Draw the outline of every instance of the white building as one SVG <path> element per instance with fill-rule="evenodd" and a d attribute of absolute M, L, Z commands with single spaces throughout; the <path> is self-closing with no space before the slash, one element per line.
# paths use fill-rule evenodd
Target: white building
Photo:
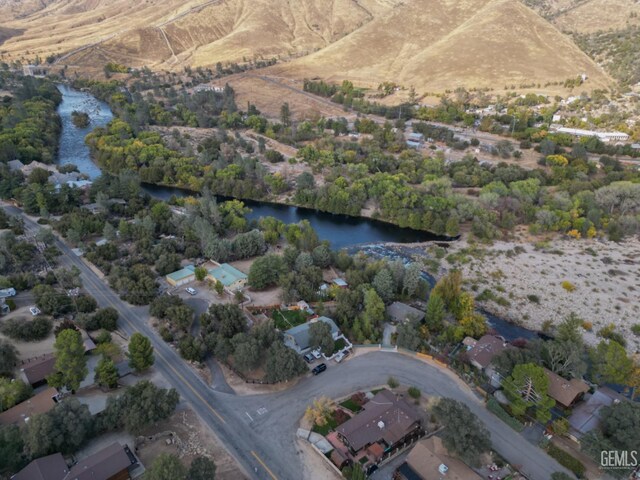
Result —
<path fill-rule="evenodd" d="M 629 135 L 625 133 L 621 132 L 614 131 L 610 132 L 601 132 L 589 130 L 572 128 L 564 127 L 560 127 L 555 130 L 559 133 L 564 133 L 578 137 L 596 137 L 604 142 L 625 142 L 629 140 Z"/>

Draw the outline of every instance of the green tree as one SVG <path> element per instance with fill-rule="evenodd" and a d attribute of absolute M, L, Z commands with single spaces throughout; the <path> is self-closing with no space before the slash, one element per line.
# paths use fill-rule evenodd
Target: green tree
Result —
<path fill-rule="evenodd" d="M 208 272 L 207 272 L 206 268 L 202 267 L 203 266 L 200 266 L 196 267 L 194 272 L 196 280 L 200 282 L 204 281 L 206 277 Z"/>
<path fill-rule="evenodd" d="M 101 430 L 116 430 L 122 428 L 135 435 L 139 435 L 147 426 L 169 417 L 174 411 L 179 401 L 179 394 L 173 389 L 162 389 L 145 380 L 137 383 L 133 386 L 128 388 L 121 396 L 108 398 L 106 409 L 98 417 L 98 425 Z"/>
<path fill-rule="evenodd" d="M 277 284 L 281 274 L 285 273 L 285 267 L 284 262 L 281 256 L 272 254 L 261 257 L 255 260 L 251 266 L 248 277 L 248 282 L 251 287 L 256 290 L 261 290 Z"/>
<path fill-rule="evenodd" d="M 95 371 L 95 380 L 98 385 L 110 388 L 116 388 L 118 381 L 118 374 L 117 369 L 115 365 L 112 360 L 108 357 L 103 356 L 96 366 Z"/>
<path fill-rule="evenodd" d="M 192 462 L 188 474 L 187 478 L 190 480 L 215 480 L 216 467 L 213 461 L 206 457 L 196 457 Z"/>
<path fill-rule="evenodd" d="M 393 299 L 395 292 L 393 276 L 392 275 L 388 268 L 383 268 L 376 274 L 373 280 L 372 285 L 379 296 L 384 302 L 388 302 Z"/>
<path fill-rule="evenodd" d="M 462 292 L 462 273 L 458 270 L 453 270 L 438 281 L 435 286 L 432 293 L 438 296 L 443 300 L 445 307 L 451 311 L 454 311 L 459 298 Z"/>
<path fill-rule="evenodd" d="M 550 409 L 555 405 L 555 401 L 548 396 L 549 380 L 543 368 L 531 363 L 515 366 L 510 377 L 504 381 L 503 386 L 506 394 L 511 403 L 512 412 L 517 416 L 522 416 L 528 408 L 534 407 L 536 411 L 536 417 L 540 422 L 545 423 L 551 418 Z"/>
<path fill-rule="evenodd" d="M 365 338 L 372 340 L 377 337 L 379 328 L 385 317 L 385 306 L 382 300 L 372 287 L 364 292 L 364 309 L 361 316 L 362 324 L 362 332 Z"/>
<path fill-rule="evenodd" d="M 318 321 L 311 324 L 309 328 L 309 345 L 314 350 L 318 348 L 329 357 L 333 352 L 334 346 L 334 342 L 330 325 L 322 321 Z"/>
<path fill-rule="evenodd" d="M 145 480 L 186 480 L 190 477 L 187 476 L 188 472 L 187 468 L 182 464 L 180 460 L 176 455 L 166 453 L 162 453 L 156 457 L 144 476 Z"/>
<path fill-rule="evenodd" d="M 218 295 L 222 295 L 224 291 L 224 287 L 223 283 L 219 280 L 216 280 L 214 287 L 215 290 Z"/>
<path fill-rule="evenodd" d="M 621 402 L 604 408 L 601 415 L 602 431 L 606 438 L 608 438 L 616 448 L 629 451 L 637 449 L 638 445 L 638 440 L 637 433 L 640 432 L 640 404 L 636 402 Z"/>
<path fill-rule="evenodd" d="M 31 386 L 20 380 L 0 377 L 0 412 L 4 411 L 31 397 L 33 392 Z"/>
<path fill-rule="evenodd" d="M 24 454 L 24 444 L 20 429 L 15 425 L 5 425 L 0 427 L 0 475 L 4 474 L 9 475 L 18 471 L 28 462 Z"/>
<path fill-rule="evenodd" d="M 267 354 L 267 358 L 265 368 L 267 381 L 272 382 L 277 382 L 286 381 L 307 372 L 308 369 L 302 357 L 293 350 L 285 346 L 280 342 L 274 342 Z"/>
<path fill-rule="evenodd" d="M 149 339 L 140 333 L 136 331 L 131 337 L 129 342 L 128 351 L 129 365 L 135 372 L 140 373 L 146 370 L 152 366 L 155 360 L 154 357 L 154 350 Z"/>
<path fill-rule="evenodd" d="M 65 387 L 73 391 L 78 389 L 82 380 L 88 375 L 88 369 L 86 365 L 85 349 L 80 332 L 76 330 L 68 329 L 64 329 L 57 337 L 54 344 L 55 358 L 55 369 L 57 373 L 47 379 L 49 384 L 56 387 Z"/>
<path fill-rule="evenodd" d="M 18 352 L 16 348 L 10 343 L 4 339 L 0 339 L 0 376 L 10 376 L 17 364 L 18 360 Z"/>
<path fill-rule="evenodd" d="M 633 362 L 627 355 L 624 347 L 612 340 L 607 341 L 603 340 L 598 344 L 596 348 L 591 350 L 590 354 L 592 362 L 592 377 L 598 384 L 609 383 L 614 383 L 625 384 L 632 373 L 633 369 Z"/>
<path fill-rule="evenodd" d="M 23 436 L 26 454 L 32 458 L 36 458 L 56 452 L 67 454 L 77 451 L 81 446 L 86 444 L 87 439 L 93 434 L 94 424 L 93 418 L 87 406 L 82 404 L 76 398 L 68 398 L 58 403 L 51 411 L 44 414 L 35 415 L 24 425 Z"/>
<path fill-rule="evenodd" d="M 442 330 L 445 313 L 445 304 L 442 298 L 436 292 L 432 292 L 429 297 L 426 309 L 425 318 L 425 323 L 429 331 L 436 334 Z"/>
<path fill-rule="evenodd" d="M 443 398 L 433 408 L 433 414 L 444 427 L 442 438 L 444 446 L 451 452 L 470 465 L 479 467 L 481 454 L 492 449 L 490 435 L 485 426 L 466 405 L 453 399 Z"/>
<path fill-rule="evenodd" d="M 280 119 L 283 126 L 287 127 L 291 125 L 291 114 L 289 104 L 286 102 L 282 104 L 280 111 Z"/>
<path fill-rule="evenodd" d="M 411 263 L 407 268 L 404 276 L 403 283 L 403 289 L 406 295 L 410 297 L 414 297 L 418 292 L 420 286 L 421 276 L 420 277 L 421 272 L 420 267 L 415 263 Z"/>
<path fill-rule="evenodd" d="M 259 364 L 261 359 L 262 351 L 256 338 L 251 337 L 244 333 L 240 333 L 233 337 L 232 342 L 234 346 L 233 358 L 236 366 L 241 372 L 247 372 L 256 368 Z"/>

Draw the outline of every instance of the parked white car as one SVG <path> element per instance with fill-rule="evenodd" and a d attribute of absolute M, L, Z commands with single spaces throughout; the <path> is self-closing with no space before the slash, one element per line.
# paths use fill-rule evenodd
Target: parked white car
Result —
<path fill-rule="evenodd" d="M 29 310 L 32 315 L 35 316 L 39 315 L 41 313 L 40 309 L 34 306 L 35 307 L 30 307 Z"/>
<path fill-rule="evenodd" d="M 198 292 L 194 289 L 190 287 L 188 287 L 184 290 L 191 295 L 196 295 L 197 293 Z"/>
<path fill-rule="evenodd" d="M 348 350 L 344 350 L 340 352 L 339 352 L 334 358 L 337 364 L 338 363 L 342 362 L 347 355 L 349 355 L 349 351 Z"/>
<path fill-rule="evenodd" d="M 315 349 L 317 350 L 313 350 L 311 353 L 315 359 L 320 359 L 321 357 L 321 353 L 319 349 Z"/>

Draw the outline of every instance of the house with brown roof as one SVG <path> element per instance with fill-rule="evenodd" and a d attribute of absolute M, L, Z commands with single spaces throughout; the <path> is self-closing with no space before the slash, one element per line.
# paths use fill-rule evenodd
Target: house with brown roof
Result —
<path fill-rule="evenodd" d="M 413 448 L 407 457 L 405 462 L 396 471 L 393 479 L 402 480 L 430 480 L 434 479 L 467 480 L 480 480 L 482 477 L 475 472 L 461 460 L 451 456 L 439 437 L 435 436 L 419 441 Z"/>
<path fill-rule="evenodd" d="M 567 380 L 547 369 L 545 369 L 545 373 L 549 381 L 548 395 L 557 402 L 555 403 L 564 408 L 570 408 L 583 398 L 584 394 L 589 391 L 589 387 L 583 380 L 575 379 Z"/>
<path fill-rule="evenodd" d="M 32 358 L 24 361 L 21 366 L 20 371 L 21 378 L 27 383 L 35 388 L 46 383 L 46 377 L 55 372 L 55 357 L 53 353 L 49 353 L 41 356 Z"/>
<path fill-rule="evenodd" d="M 394 448 L 409 438 L 422 435 L 422 420 L 416 408 L 390 391 L 385 389 L 376 394 L 372 399 L 363 406 L 363 410 L 346 422 L 336 428 L 338 438 L 348 449 L 352 455 L 357 455 L 361 451 L 368 448 L 372 449 L 372 454 L 376 456 Z"/>
<path fill-rule="evenodd" d="M 478 369 L 485 370 L 491 363 L 494 358 L 509 347 L 505 340 L 499 337 L 492 335 L 484 335 L 474 345 L 470 347 L 466 353 L 468 359 L 471 364 Z"/>
<path fill-rule="evenodd" d="M 61 480 L 70 472 L 62 454 L 57 453 L 36 459 L 35 459 L 19 472 L 11 477 L 11 480 Z"/>
<path fill-rule="evenodd" d="M 27 421 L 35 415 L 45 413 L 51 410 L 56 404 L 58 400 L 58 392 L 55 388 L 51 387 L 43 391 L 5 411 L 0 414 L 0 425 L 4 425 L 21 424 Z"/>
<path fill-rule="evenodd" d="M 69 468 L 61 453 L 51 455 L 34 460 L 26 467 L 11 478 L 11 480 L 130 480 L 130 469 L 137 464 L 137 460 L 128 447 L 116 442 L 88 457 Z"/>
<path fill-rule="evenodd" d="M 124 447 L 116 442 L 90 456 L 71 467 L 70 472 L 61 480 L 128 480 L 131 478 L 129 472 L 130 468 L 136 464 L 137 460 L 127 446 Z"/>

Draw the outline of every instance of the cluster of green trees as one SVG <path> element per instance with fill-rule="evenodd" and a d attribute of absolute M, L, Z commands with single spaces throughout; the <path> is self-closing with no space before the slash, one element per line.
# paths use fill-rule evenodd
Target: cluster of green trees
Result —
<path fill-rule="evenodd" d="M 428 350 L 432 347 L 441 347 L 457 343 L 467 336 L 478 338 L 487 332 L 486 319 L 476 311 L 474 296 L 462 289 L 463 281 L 461 271 L 453 270 L 438 281 L 430 293 L 425 312 L 425 318 L 423 322 L 419 322 L 415 319 L 398 326 L 398 345 L 415 351 Z"/>
<path fill-rule="evenodd" d="M 246 373 L 264 364 L 265 374 L 265 380 L 269 382 L 278 382 L 288 380 L 306 372 L 307 368 L 302 358 L 292 350 L 284 346 L 281 339 L 272 322 L 266 322 L 255 326 L 249 331 L 247 324 L 247 319 L 241 309 L 236 304 L 218 305 L 210 305 L 209 311 L 200 317 L 201 329 L 201 339 L 194 339 L 193 342 L 197 342 L 203 355 L 212 354 L 225 363 L 232 363 L 237 370 Z"/>
<path fill-rule="evenodd" d="M 14 425 L 7 425 L 0 427 L 0 472 L 5 473 L 16 472 L 32 459 L 58 452 L 65 454 L 72 454 L 84 446 L 89 439 L 103 432 L 123 429 L 134 435 L 139 435 L 146 427 L 170 416 L 180 400 L 176 391 L 159 388 L 146 380 L 126 389 L 124 393 L 116 397 L 109 397 L 106 409 L 94 418 L 87 407 L 74 398 L 67 398 L 61 401 L 49 413 L 33 415 L 29 421 L 20 426 Z"/>
<path fill-rule="evenodd" d="M 432 413 L 439 423 L 443 425 L 442 438 L 444 446 L 452 453 L 469 465 L 476 467 L 481 464 L 481 455 L 491 450 L 492 446 L 490 435 L 486 427 L 466 405 L 458 401 L 442 397 L 432 409 Z"/>
<path fill-rule="evenodd" d="M 5 70 L 0 70 L 0 89 L 8 89 L 13 96 L 5 96 L 0 102 L 0 163 L 5 163 L 11 160 L 18 159 L 26 163 L 33 161 L 52 163 L 56 155 L 61 125 L 56 109 L 61 100 L 61 95 L 53 83 L 47 80 L 30 77 L 19 77 Z"/>

